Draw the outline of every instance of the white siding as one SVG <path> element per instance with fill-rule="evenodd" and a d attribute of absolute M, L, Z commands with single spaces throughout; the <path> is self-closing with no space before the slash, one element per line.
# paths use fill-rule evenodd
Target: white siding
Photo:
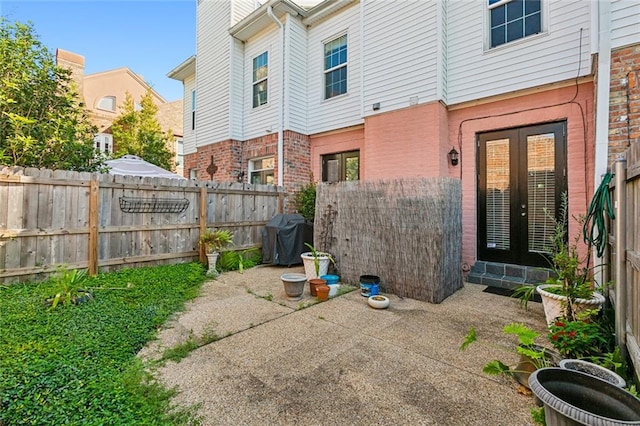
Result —
<path fill-rule="evenodd" d="M 231 129 L 231 138 L 238 140 L 244 140 L 244 112 L 245 104 L 244 91 L 245 71 L 244 44 L 237 39 L 231 38 L 232 43 L 231 50 L 231 95 L 229 107 L 230 111 Z"/>
<path fill-rule="evenodd" d="M 453 0 L 448 3 L 448 49 L 447 80 L 448 88 L 446 102 L 450 105 L 458 103 L 575 78 L 578 74 L 578 66 L 580 60 L 580 76 L 588 75 L 591 70 L 589 54 L 590 50 L 590 6 L 587 0 L 551 0 L 545 2 L 548 33 L 525 38 L 484 52 L 483 45 L 484 30 L 483 26 L 486 10 L 486 0 Z M 580 37 L 583 43 L 580 50 Z M 584 29 L 581 37 L 580 28 Z"/>
<path fill-rule="evenodd" d="M 275 23 L 265 30 L 250 39 L 245 43 L 244 74 L 244 140 L 266 135 L 268 129 L 277 133 L 279 124 L 279 100 L 281 93 L 280 71 L 282 62 L 279 29 Z M 253 58 L 266 51 L 268 52 L 267 103 L 253 109 Z"/>
<path fill-rule="evenodd" d="M 307 134 L 307 35 L 306 28 L 298 19 L 289 19 L 290 23 L 288 29 L 287 41 L 289 44 L 287 50 L 289 57 L 287 62 L 286 77 L 285 81 L 289 84 L 285 87 L 286 93 L 285 99 L 289 99 L 285 109 L 285 129 L 293 130 L 300 133 Z"/>
<path fill-rule="evenodd" d="M 613 49 L 632 44 L 640 43 L 640 0 L 615 0 L 611 2 L 611 45 Z"/>
<path fill-rule="evenodd" d="M 234 25 L 247 16 L 256 9 L 256 0 L 233 0 L 231 8 L 231 19 L 229 27 Z"/>
<path fill-rule="evenodd" d="M 192 92 L 195 88 L 195 75 L 192 75 L 184 80 L 183 85 L 184 90 L 183 101 L 183 155 L 191 154 L 196 152 L 196 143 L 195 132 L 192 128 Z"/>
<path fill-rule="evenodd" d="M 340 11 L 328 19 L 309 28 L 307 49 L 308 55 L 308 74 L 307 78 L 308 108 L 308 133 L 315 133 L 359 124 L 363 122 L 360 112 L 360 60 L 359 5 L 357 4 Z M 342 35 L 346 31 L 347 35 L 348 51 L 348 72 L 347 94 L 326 100 L 324 99 L 323 42 L 330 41 L 332 37 Z"/>
<path fill-rule="evenodd" d="M 197 10 L 198 19 L 196 36 L 197 46 L 196 74 L 197 80 L 197 110 L 196 133 L 196 146 L 202 146 L 225 140 L 230 138 L 230 116 L 229 112 L 230 84 L 230 51 L 231 41 L 228 32 L 230 25 L 230 9 L 231 3 L 227 1 L 200 1 Z"/>
<path fill-rule="evenodd" d="M 438 46 L 438 32 L 437 12 L 440 2 L 406 1 L 398 2 L 386 1 L 364 2 L 364 115 L 372 113 L 372 104 L 380 102 L 380 112 L 409 106 L 412 98 L 418 97 L 419 102 L 431 101 L 437 98 L 438 68 L 440 62 L 438 54 L 441 50 Z"/>

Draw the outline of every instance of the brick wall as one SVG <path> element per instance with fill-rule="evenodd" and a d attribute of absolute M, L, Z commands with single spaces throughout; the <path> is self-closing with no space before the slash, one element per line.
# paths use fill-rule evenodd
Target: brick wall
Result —
<path fill-rule="evenodd" d="M 184 155 L 184 173 L 188 178 L 190 169 L 197 168 L 197 180 L 212 180 L 207 169 L 212 161 L 218 167 L 212 179 L 218 182 L 237 182 L 241 173 L 243 181 L 248 182 L 248 166 L 251 159 L 271 156 L 275 157 L 274 173 L 276 182 L 278 178 L 277 133 L 271 133 L 264 136 L 243 141 L 229 140 L 198 147 L 196 153 Z M 309 182 L 311 172 L 310 153 L 310 140 L 309 136 L 291 131 L 285 131 L 283 136 L 284 146 L 284 174 L 283 178 L 284 188 L 290 196 L 285 200 L 285 211 L 294 211 L 290 201 L 291 196 L 303 185 Z"/>
<path fill-rule="evenodd" d="M 608 161 L 609 165 L 625 151 L 629 143 L 640 142 L 640 44 L 628 46 L 612 52 L 611 65 L 609 132 L 609 142 Z"/>

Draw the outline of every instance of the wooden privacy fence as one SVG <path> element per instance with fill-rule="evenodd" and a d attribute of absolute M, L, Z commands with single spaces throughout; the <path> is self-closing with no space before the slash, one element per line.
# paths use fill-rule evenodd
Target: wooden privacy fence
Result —
<path fill-rule="evenodd" d="M 276 214 L 282 211 L 284 193 L 271 185 L 251 185 L 239 183 L 223 183 L 161 178 L 147 178 L 91 173 L 14 168 L 0 168 L 0 283 L 40 279 L 63 265 L 71 269 L 87 268 L 90 273 L 96 273 L 99 268 L 106 271 L 127 265 L 131 267 L 193 260 L 201 254 L 198 242 L 200 232 L 207 227 L 228 228 L 234 232 L 234 249 L 262 246 L 261 232 L 265 224 Z"/>
<path fill-rule="evenodd" d="M 603 276 L 604 282 L 612 281 L 613 285 L 608 292 L 615 309 L 617 341 L 623 352 L 628 354 L 633 365 L 636 375 L 640 376 L 640 150 L 637 144 L 632 144 L 626 153 L 626 159 L 620 159 L 614 163 L 614 169 L 615 177 L 610 187 L 612 195 L 615 217 L 610 223 L 609 230 L 609 248 L 605 253 L 603 261 Z"/>
<path fill-rule="evenodd" d="M 461 214 L 461 180 L 449 178 L 425 178 L 425 179 L 348 182 L 318 185 L 314 226 L 314 241 L 316 248 L 334 254 L 342 281 L 357 284 L 361 275 L 375 275 L 380 277 L 382 290 L 399 295 L 438 304 L 462 286 L 461 259 L 462 225 Z"/>

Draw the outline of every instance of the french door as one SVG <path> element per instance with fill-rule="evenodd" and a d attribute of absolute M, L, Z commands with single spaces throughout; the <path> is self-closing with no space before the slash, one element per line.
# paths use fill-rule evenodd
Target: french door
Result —
<path fill-rule="evenodd" d="M 533 266 L 549 266 L 546 256 L 550 250 L 550 238 L 554 231 L 553 217 L 557 217 L 562 196 L 567 187 L 566 178 L 566 122 L 558 122 L 513 129 L 483 133 L 478 135 L 478 257 L 482 260 Z"/>

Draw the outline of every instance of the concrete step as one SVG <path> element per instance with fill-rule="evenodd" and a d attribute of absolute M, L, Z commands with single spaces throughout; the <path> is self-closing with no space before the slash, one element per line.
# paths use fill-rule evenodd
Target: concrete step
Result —
<path fill-rule="evenodd" d="M 546 282 L 549 277 L 553 275 L 553 271 L 547 268 L 483 261 L 476 261 L 466 278 L 467 282 L 510 290 L 514 290 L 519 287 L 526 284 L 540 284 Z"/>

